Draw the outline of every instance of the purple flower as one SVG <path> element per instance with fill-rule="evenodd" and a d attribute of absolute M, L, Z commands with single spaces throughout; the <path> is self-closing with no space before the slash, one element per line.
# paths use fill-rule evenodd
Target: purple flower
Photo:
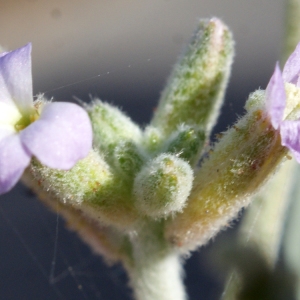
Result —
<path fill-rule="evenodd" d="M 0 194 L 4 193 L 10 190 L 20 178 L 24 170 L 29 164 L 32 156 L 37 157 L 40 162 L 48 167 L 65 170 L 69 169 L 79 160 L 85 157 L 91 148 L 92 144 L 92 130 L 89 118 L 85 110 L 75 104 L 62 102 L 53 103 L 47 102 L 33 102 L 32 87 L 31 62 L 31 43 L 17 50 L 0 54 Z"/>
<path fill-rule="evenodd" d="M 285 83 L 293 84 L 296 89 L 300 88 L 300 42 L 294 51 L 288 59 L 285 65 L 282 74 L 277 63 L 275 70 L 266 89 L 266 109 L 271 121 L 272 125 L 275 129 L 280 131 L 281 141 L 282 145 L 288 148 L 294 155 L 297 161 L 300 163 L 300 119 L 296 120 L 290 120 L 284 119 L 284 115 L 287 104 L 287 97 L 285 89 Z M 300 104 L 300 98 L 299 100 L 297 104 Z"/>

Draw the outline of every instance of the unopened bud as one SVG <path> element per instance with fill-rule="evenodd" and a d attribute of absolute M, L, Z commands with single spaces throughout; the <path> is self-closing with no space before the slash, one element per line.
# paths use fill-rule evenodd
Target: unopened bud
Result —
<path fill-rule="evenodd" d="M 153 155 L 154 153 L 158 153 L 160 149 L 163 142 L 164 137 L 163 136 L 161 130 L 157 128 L 152 126 L 149 126 L 145 128 L 145 129 L 143 137 L 143 142 L 142 144 L 146 151 L 152 154 Z"/>
<path fill-rule="evenodd" d="M 227 83 L 233 56 L 233 42 L 231 33 L 227 27 L 217 18 L 213 18 L 209 20 L 201 20 L 198 28 L 186 52 L 174 69 L 167 86 L 163 92 L 153 120 L 152 125 L 162 129 L 165 135 L 169 135 L 171 132 L 175 131 L 180 124 L 193 125 L 200 125 L 208 135 L 219 113 L 219 108 L 222 103 Z"/>
<path fill-rule="evenodd" d="M 91 106 L 87 107 L 87 111 L 90 117 L 93 128 L 94 136 L 94 145 L 100 150 L 109 156 L 111 155 L 114 148 L 116 144 L 120 142 L 120 140 L 126 140 L 139 141 L 141 137 L 141 131 L 139 127 L 131 121 L 129 117 L 122 113 L 119 109 L 108 104 L 104 103 L 99 100 L 95 100 Z"/>
<path fill-rule="evenodd" d="M 164 146 L 163 152 L 175 154 L 179 157 L 187 161 L 192 166 L 196 164 L 202 151 L 204 145 L 205 139 L 205 135 L 203 131 L 199 129 L 189 126 L 182 125 L 178 130 L 171 135 L 171 136 L 166 142 Z"/>
<path fill-rule="evenodd" d="M 108 225 L 113 225 L 118 228 L 123 230 L 134 223 L 139 218 L 132 202 L 131 189 L 124 183 L 122 179 L 113 172 L 111 168 L 97 152 L 91 151 L 87 157 L 81 160 L 71 169 L 67 171 L 54 169 L 41 165 L 38 161 L 34 160 L 31 162 L 30 171 L 33 177 L 38 184 L 51 195 L 62 203 L 67 207 L 75 208 L 81 211 L 88 216 L 91 220 Z"/>
<path fill-rule="evenodd" d="M 142 166 L 145 159 L 145 154 L 142 153 L 142 152 L 133 142 L 129 141 L 124 141 L 120 143 L 119 143 L 114 150 L 114 165 L 121 174 L 125 176 L 122 177 L 125 178 L 132 179 L 137 172 L 139 172 Z"/>
<path fill-rule="evenodd" d="M 134 192 L 136 207 L 144 214 L 155 218 L 164 217 L 170 214 L 181 210 L 185 204 L 186 200 L 189 195 L 192 186 L 193 176 L 193 171 L 187 162 L 171 154 L 162 154 L 151 161 L 141 170 L 136 177 L 134 183 Z"/>

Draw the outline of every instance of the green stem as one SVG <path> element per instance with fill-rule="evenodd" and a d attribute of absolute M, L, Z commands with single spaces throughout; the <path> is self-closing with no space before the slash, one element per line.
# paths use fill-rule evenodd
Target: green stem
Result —
<path fill-rule="evenodd" d="M 139 231 L 132 235 L 131 239 L 133 248 L 131 265 L 127 264 L 126 268 L 130 277 L 130 282 L 134 292 L 136 300 L 185 300 L 186 298 L 185 292 L 182 280 L 182 270 L 180 256 L 168 246 L 163 237 L 162 223 L 146 222 L 140 226 Z"/>

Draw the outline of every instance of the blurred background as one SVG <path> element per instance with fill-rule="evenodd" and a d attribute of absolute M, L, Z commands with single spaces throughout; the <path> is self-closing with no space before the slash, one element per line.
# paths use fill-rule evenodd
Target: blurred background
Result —
<path fill-rule="evenodd" d="M 57 101 L 74 101 L 74 96 L 86 101 L 95 96 L 120 107 L 139 124 L 144 125 L 148 122 L 173 65 L 194 31 L 199 18 L 219 17 L 232 29 L 236 42 L 236 55 L 226 99 L 216 132 L 224 130 L 243 112 L 243 106 L 249 93 L 258 88 L 265 88 L 281 51 L 284 28 L 285 1 L 281 0 L 187 0 L 126 0 L 51 0 L 0 0 L 0 45 L 7 50 L 12 50 L 30 42 L 34 45 L 32 54 L 34 93 L 43 93 L 49 98 L 53 98 Z M 77 238 L 76 234 L 67 230 L 63 220 L 43 206 L 24 186 L 18 185 L 13 191 L 0 197 L 0 299 L 108 299 L 112 300 L 131 299 L 131 292 L 127 286 L 126 275 L 120 266 L 107 267 L 101 258 L 96 256 Z M 199 250 L 187 261 L 185 279 L 190 300 L 206 299 L 210 300 L 219 299 L 224 277 L 209 264 L 208 254 L 214 246 L 212 242 L 207 246 Z M 224 234 L 230 235 L 231 229 Z"/>

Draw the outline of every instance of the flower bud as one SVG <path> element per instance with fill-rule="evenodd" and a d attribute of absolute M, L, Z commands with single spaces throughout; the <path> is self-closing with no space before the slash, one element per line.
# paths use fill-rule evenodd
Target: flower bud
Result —
<path fill-rule="evenodd" d="M 209 20 L 201 20 L 198 28 L 186 52 L 175 67 L 167 85 L 161 96 L 160 102 L 151 125 L 161 128 L 166 136 L 176 130 L 179 125 L 183 123 L 187 125 L 199 125 L 204 128 L 208 136 L 218 115 L 220 106 L 222 102 L 227 83 L 233 56 L 233 42 L 231 32 L 219 19 L 213 18 Z"/>
<path fill-rule="evenodd" d="M 130 179 L 134 178 L 134 176 L 141 168 L 145 159 L 145 154 L 143 154 L 141 150 L 131 141 L 123 141 L 118 144 L 114 150 L 114 165 L 121 176 L 122 173 L 124 179 Z"/>
<path fill-rule="evenodd" d="M 193 171 L 187 162 L 171 154 L 162 154 L 151 161 L 138 173 L 134 181 L 134 194 L 136 207 L 144 214 L 155 218 L 164 217 L 170 214 L 181 210 L 185 204 L 186 200 L 189 195 L 192 186 L 193 176 Z"/>
<path fill-rule="evenodd" d="M 160 149 L 162 144 L 165 137 L 162 134 L 161 130 L 158 129 L 158 128 L 151 126 L 147 126 L 144 131 L 143 140 L 142 144 L 144 148 L 145 148 L 147 152 L 152 154 L 157 154 Z"/>
<path fill-rule="evenodd" d="M 182 159 L 186 160 L 189 164 L 193 166 L 197 163 L 203 147 L 205 140 L 205 135 L 203 131 L 192 126 L 187 126 L 183 125 L 175 132 L 174 132 L 166 142 L 163 148 L 163 152 L 175 154 Z"/>
<path fill-rule="evenodd" d="M 132 225 L 137 220 L 138 215 L 132 202 L 131 189 L 123 181 L 109 166 L 97 152 L 91 151 L 89 155 L 77 163 L 72 169 L 67 171 L 52 169 L 42 165 L 38 161 L 33 160 L 30 166 L 30 171 L 33 177 L 38 184 L 51 195 L 65 205 L 66 207 L 75 208 L 81 211 L 90 219 L 101 224 L 111 225 L 123 230 Z"/>
<path fill-rule="evenodd" d="M 120 140 L 126 140 L 139 141 L 141 137 L 141 131 L 139 127 L 131 121 L 129 117 L 124 114 L 118 109 L 106 103 L 104 103 L 99 100 L 95 100 L 91 106 L 87 107 L 87 110 L 90 117 L 93 128 L 94 136 L 94 145 L 108 156 L 109 160 L 111 155 L 116 144 L 120 142 Z"/>

